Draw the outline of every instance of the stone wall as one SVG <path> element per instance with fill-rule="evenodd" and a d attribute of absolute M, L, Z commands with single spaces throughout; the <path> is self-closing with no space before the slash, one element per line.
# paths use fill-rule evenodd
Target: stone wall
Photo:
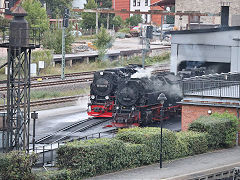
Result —
<path fill-rule="evenodd" d="M 179 11 L 198 11 L 202 13 L 210 13 L 214 14 L 222 12 L 221 11 L 221 4 L 222 0 L 210 0 L 212 1 L 206 0 L 176 0 L 176 12 Z M 239 0 L 231 0 L 230 7 L 230 18 L 229 22 L 231 26 L 232 22 L 231 24 L 232 19 L 232 15 L 239 15 L 240 13 L 240 4 Z M 205 24 L 219 24 L 221 23 L 221 19 L 220 17 L 208 16 L 206 17 L 202 16 L 199 21 Z M 180 18 L 179 20 L 180 16 L 176 16 L 175 21 L 175 25 L 180 29 L 181 26 L 184 30 L 185 29 L 187 24 L 188 24 L 188 18 L 187 16 L 183 16 L 181 21 Z M 225 2 L 229 2 L 230 1 L 226 0 Z"/>

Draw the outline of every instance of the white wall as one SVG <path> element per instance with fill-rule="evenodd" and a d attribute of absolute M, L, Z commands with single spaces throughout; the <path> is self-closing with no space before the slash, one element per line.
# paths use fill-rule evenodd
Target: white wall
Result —
<path fill-rule="evenodd" d="M 84 8 L 84 4 L 86 4 L 86 0 L 73 0 L 73 3 L 72 4 L 73 8 L 77 8 L 82 9 Z"/>
<path fill-rule="evenodd" d="M 137 2 L 135 7 L 134 5 L 133 7 L 133 1 L 135 0 L 130 0 L 130 11 L 131 11 L 139 10 L 143 12 L 148 12 L 150 9 L 150 2 L 151 4 L 150 0 L 148 0 L 148 6 L 145 6 L 145 0 L 140 0 L 140 5 L 139 7 Z M 151 22 L 150 15 L 147 15 L 147 23 L 150 23 Z M 142 15 L 142 18 L 144 19 L 144 23 L 146 19 L 146 15 Z M 138 0 L 135 1 L 138 2 Z"/>

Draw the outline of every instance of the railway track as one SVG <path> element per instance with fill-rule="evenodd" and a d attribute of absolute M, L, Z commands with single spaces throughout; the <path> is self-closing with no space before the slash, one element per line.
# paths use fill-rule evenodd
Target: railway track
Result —
<path fill-rule="evenodd" d="M 93 77 L 86 77 L 84 78 L 80 78 L 64 80 L 60 80 L 48 82 L 32 83 L 31 84 L 31 88 L 47 87 L 51 86 L 55 86 L 71 84 L 81 83 L 88 82 L 92 82 L 93 78 Z M 90 71 L 92 72 L 75 73 L 71 74 L 68 75 L 72 77 L 78 76 L 77 75 L 78 73 L 79 77 L 81 73 L 82 76 L 89 75 L 93 75 L 95 71 Z M 167 68 L 164 66 L 160 66 L 159 69 L 153 71 L 153 73 L 167 71 L 169 71 L 169 68 Z M 0 87 L 0 92 L 7 91 L 7 87 Z M 6 84 L 6 79 L 5 81 L 1 81 L 0 83 L 1 85 L 1 82 L 5 82 Z M 54 77 L 52 76 L 45 76 L 47 77 Z M 58 75 L 53 76 L 56 77 L 58 77 Z M 51 78 L 53 79 L 55 78 Z"/>
<path fill-rule="evenodd" d="M 76 95 L 78 96 L 73 96 L 63 97 L 50 99 L 42 100 L 34 101 L 30 102 L 31 107 L 41 106 L 46 105 L 55 104 L 69 102 L 76 101 L 81 97 L 85 97 L 82 95 Z M 0 106 L 0 111 L 2 111 L 6 110 L 7 106 L 1 105 Z"/>
<path fill-rule="evenodd" d="M 60 143 L 74 139 L 76 139 L 80 137 L 77 133 L 80 133 L 86 131 L 91 128 L 96 126 L 104 122 L 108 121 L 108 119 L 99 119 L 87 118 L 89 119 L 82 120 L 70 125 L 59 130 L 40 139 L 35 142 L 37 144 L 49 144 Z"/>

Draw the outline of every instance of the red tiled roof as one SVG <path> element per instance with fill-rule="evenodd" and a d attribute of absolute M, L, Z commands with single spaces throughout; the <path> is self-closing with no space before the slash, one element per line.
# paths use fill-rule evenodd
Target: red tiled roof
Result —
<path fill-rule="evenodd" d="M 150 5 L 153 6 L 166 6 L 175 5 L 175 0 L 159 0 L 159 1 L 152 4 Z"/>

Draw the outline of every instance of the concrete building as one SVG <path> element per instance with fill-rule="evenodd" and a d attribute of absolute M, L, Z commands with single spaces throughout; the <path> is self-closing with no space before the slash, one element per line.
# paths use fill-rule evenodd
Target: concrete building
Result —
<path fill-rule="evenodd" d="M 221 12 L 221 6 L 223 1 L 226 4 L 224 5 L 229 4 L 230 8 L 230 26 L 236 26 L 240 25 L 240 1 L 238 0 L 230 0 L 232 1 L 226 0 L 210 0 L 212 1 L 206 0 L 175 0 L 175 10 L 176 12 L 181 11 L 191 11 L 205 13 L 216 14 Z M 175 21 L 175 25 L 181 29 L 181 28 L 185 29 L 187 26 L 189 19 L 191 24 L 192 23 L 196 23 L 200 22 L 202 24 L 220 24 L 220 17 L 214 16 L 201 16 L 203 17 L 193 16 L 189 17 L 185 16 L 179 17 L 181 16 L 176 16 Z"/>
<path fill-rule="evenodd" d="M 172 32 L 171 58 L 171 71 L 175 73 L 180 70 L 200 65 L 205 66 L 210 70 L 215 70 L 212 72 L 240 72 L 240 35 L 240 27 L 238 26 L 236 27 L 231 27 L 208 29 L 188 30 L 182 31 L 178 31 Z"/>

